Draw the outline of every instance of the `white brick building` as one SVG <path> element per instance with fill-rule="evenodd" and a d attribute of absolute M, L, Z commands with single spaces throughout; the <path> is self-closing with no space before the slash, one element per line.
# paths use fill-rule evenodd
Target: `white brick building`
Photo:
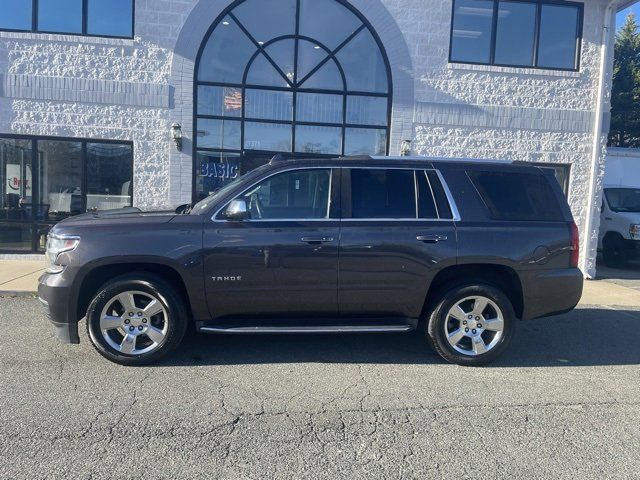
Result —
<path fill-rule="evenodd" d="M 524 6 L 490 0 L 458 0 L 455 9 L 449 0 L 314 0 L 319 24 L 330 23 L 338 42 L 350 32 L 336 15 L 343 7 L 379 39 L 381 55 L 387 59 L 389 91 L 376 90 L 378 97 L 389 100 L 390 112 L 376 138 L 387 154 L 398 155 L 403 140 L 410 140 L 414 155 L 509 159 L 571 166 L 570 173 L 558 167 L 559 176 L 568 174 L 568 197 L 583 238 L 583 270 L 593 275 L 606 130 L 610 71 L 615 12 L 632 1 L 587 0 L 577 5 L 576 63 L 565 68 L 547 68 L 558 60 L 544 42 L 557 41 L 552 24 L 553 7 L 576 7 L 576 3 L 532 0 Z M 274 24 L 286 35 L 286 15 L 268 16 L 288 0 L 246 0 L 249 8 L 231 0 L 136 0 L 132 35 L 101 36 L 97 21 L 84 11 L 80 35 L 45 33 L 35 11 L 29 28 L 0 31 L 0 138 L 32 142 L 39 174 L 23 171 L 23 185 L 37 184 L 35 188 L 15 195 L 24 203 L 48 203 L 49 218 L 0 218 L 0 230 L 30 223 L 36 235 L 39 224 L 50 222 L 53 202 L 71 204 L 76 196 L 83 209 L 112 204 L 104 198 L 115 193 L 101 186 L 91 193 L 93 167 L 86 166 L 97 139 L 132 142 L 133 156 L 133 204 L 143 208 L 164 208 L 190 202 L 199 181 L 194 149 L 194 82 L 199 50 L 205 41 L 218 35 L 230 12 L 236 18 L 257 15 L 256 30 Z M 55 168 L 42 166 L 53 153 L 42 152 L 50 136 L 84 140 L 78 144 L 78 188 L 55 191 L 42 180 Z M 350 128 L 352 114 L 346 111 L 336 127 L 318 127 L 321 136 L 335 135 L 343 143 L 337 154 L 361 151 L 359 141 L 368 135 L 363 128 Z M 500 66 L 519 54 L 508 44 L 526 45 L 529 36 L 535 51 L 530 67 Z M 239 153 L 262 144 L 249 140 L 242 121 L 242 132 L 218 131 Z M 521 42 L 507 41 L 513 30 L 503 19 L 516 18 L 526 26 L 529 10 L 537 20 Z M 450 61 L 458 56 L 479 54 L 484 38 L 491 42 L 488 60 L 467 63 Z M 236 93 L 225 90 L 224 107 L 231 116 L 241 115 L 233 101 L 243 102 L 243 88 Z M 296 26 L 296 19 L 309 13 L 293 13 L 289 34 L 306 35 L 304 28 L 314 30 L 306 19 Z M 37 235 L 33 243 L 9 240 L 3 251 L 28 250 L 39 247 Z M 171 137 L 171 124 L 182 126 L 182 152 L 177 149 Z M 290 0 L 294 12 L 311 7 L 308 0 Z M 303 146 L 306 152 L 334 153 L 331 148 Z M 271 38 L 259 39 L 260 47 L 268 51 Z M 3 172 L 4 183 L 12 181 L 8 171 Z M 343 145 L 349 142 L 359 143 L 352 150 Z M 215 86 L 205 97 L 215 99 Z M 454 11 L 460 23 L 452 28 Z M 206 60 L 215 70 L 216 58 Z M 130 183 L 122 183 L 121 197 Z M 478 21 L 478 28 L 469 28 L 469 23 Z M 218 51 L 224 60 L 229 50 Z M 341 108 L 347 108 L 348 93 Z M 277 146 L 273 150 L 293 150 Z M 561 10 L 572 16 L 574 10 Z"/>

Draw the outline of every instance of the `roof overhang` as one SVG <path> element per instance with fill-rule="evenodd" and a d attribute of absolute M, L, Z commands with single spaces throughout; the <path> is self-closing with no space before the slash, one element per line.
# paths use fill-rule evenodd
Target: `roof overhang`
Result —
<path fill-rule="evenodd" d="M 622 0 L 617 3 L 616 7 L 616 11 L 619 12 L 627 8 L 636 3 L 637 3 L 638 0 Z"/>

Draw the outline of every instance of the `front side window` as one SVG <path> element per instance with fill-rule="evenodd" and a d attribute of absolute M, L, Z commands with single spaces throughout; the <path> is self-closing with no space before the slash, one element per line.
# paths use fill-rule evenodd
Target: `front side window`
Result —
<path fill-rule="evenodd" d="M 578 47 L 581 41 L 583 8 L 582 4 L 570 2 L 550 2 L 546 0 L 454 0 L 450 52 L 450 62 L 456 62 L 508 66 L 572 70 L 578 70 Z"/>
<path fill-rule="evenodd" d="M 301 220 L 324 219 L 329 218 L 330 207 L 331 169 L 308 169 L 281 173 L 270 177 L 253 187 L 241 196 L 247 203 L 252 220 Z"/>
<path fill-rule="evenodd" d="M 4 0 L 1 2 L 2 10 L 0 17 L 0 30 L 71 34 L 126 38 L 133 38 L 134 0 Z"/>

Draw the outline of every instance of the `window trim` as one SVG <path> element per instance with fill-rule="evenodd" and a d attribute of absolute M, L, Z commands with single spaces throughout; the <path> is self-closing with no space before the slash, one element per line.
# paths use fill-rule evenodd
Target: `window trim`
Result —
<path fill-rule="evenodd" d="M 406 167 L 382 166 L 345 166 L 340 168 L 343 170 L 354 170 L 358 169 L 375 170 L 410 170 L 414 171 L 414 180 L 416 172 L 424 172 L 428 185 L 432 190 L 431 181 L 426 172 L 435 172 L 443 189 L 452 214 L 452 218 L 419 218 L 419 212 L 416 208 L 416 218 L 364 218 L 364 219 L 344 217 L 342 207 L 340 211 L 340 220 L 346 222 L 373 222 L 377 221 L 390 222 L 394 221 L 405 222 L 459 222 L 461 219 L 457 205 L 446 182 L 439 169 L 435 168 Z M 414 196 L 418 196 L 417 186 L 414 190 Z M 436 201 L 436 210 L 438 208 Z"/>
<path fill-rule="evenodd" d="M 37 147 L 38 141 L 49 141 L 72 142 L 81 144 L 81 169 L 82 213 L 86 213 L 87 193 L 87 144 L 105 144 L 126 145 L 131 147 L 132 158 L 131 179 L 131 205 L 134 205 L 135 182 L 134 173 L 135 169 L 134 162 L 135 154 L 133 141 L 106 139 L 98 139 L 79 137 L 68 137 L 10 134 L 0 133 L 0 139 L 24 140 L 31 142 L 31 166 L 32 198 L 40 199 L 40 161 Z M 0 219 L 0 224 L 6 224 L 27 225 L 31 227 L 31 250 L 4 249 L 0 244 L 0 254 L 19 254 L 42 253 L 38 248 L 37 243 L 38 239 L 37 230 L 43 226 L 51 227 L 59 222 L 45 220 L 41 221 L 36 219 L 26 220 L 18 220 Z"/>
<path fill-rule="evenodd" d="M 373 222 L 377 221 L 386 222 L 459 222 L 461 219 L 457 205 L 439 169 L 435 168 L 366 166 L 342 166 L 330 165 L 324 166 L 292 167 L 273 172 L 257 180 L 240 190 L 224 201 L 222 207 L 216 209 L 210 220 L 215 223 L 227 223 L 232 221 L 220 217 L 221 212 L 226 209 L 231 202 L 247 191 L 275 175 L 292 171 L 331 169 L 329 203 L 329 218 L 321 219 L 251 219 L 243 220 L 242 223 L 307 222 Z M 416 218 L 354 218 L 344 217 L 343 210 L 344 201 L 343 196 L 345 190 L 344 186 L 347 176 L 342 174 L 346 170 L 355 170 L 355 169 L 378 170 L 411 170 L 414 175 L 414 186 L 417 172 L 423 172 L 431 190 L 434 190 L 426 172 L 435 172 L 443 189 L 452 214 L 452 218 L 419 218 L 419 209 L 416 203 Z M 414 189 L 414 194 L 417 203 L 417 184 Z M 437 202 L 433 198 L 438 212 Z"/>
<path fill-rule="evenodd" d="M 69 35 L 85 37 L 124 39 L 133 39 L 135 35 L 136 0 L 131 0 L 132 4 L 131 29 L 131 35 L 113 35 L 88 33 L 88 16 L 89 0 L 82 0 L 82 22 L 81 32 L 70 32 L 51 30 L 38 29 L 38 0 L 32 0 L 31 10 L 32 16 L 30 29 L 18 29 L 4 28 L 0 27 L 0 32 L 33 33 L 38 34 Z"/>
<path fill-rule="evenodd" d="M 457 60 L 452 59 L 453 49 L 453 36 L 455 16 L 455 9 L 457 0 L 453 0 L 452 2 L 449 39 L 449 46 L 448 63 L 453 64 L 476 65 L 501 67 L 510 68 L 524 68 L 538 70 L 556 71 L 579 72 L 581 67 L 581 58 L 583 38 L 584 16 L 584 3 L 574 1 L 554 0 L 501 0 L 517 3 L 526 3 L 536 5 L 536 11 L 533 52 L 533 65 L 526 65 L 506 64 L 496 63 L 495 58 L 497 30 L 498 11 L 500 0 L 488 0 L 493 2 L 493 9 L 492 26 L 489 58 L 489 62 L 480 62 Z M 577 7 L 578 11 L 578 19 L 575 33 L 576 37 L 574 68 L 538 66 L 538 62 L 542 9 L 542 5 L 548 5 Z"/>
<path fill-rule="evenodd" d="M 276 219 L 250 219 L 242 220 L 241 223 L 288 222 L 335 222 L 340 220 L 340 215 L 336 218 L 331 217 L 336 214 L 335 210 L 334 193 L 340 189 L 340 183 L 335 181 L 336 172 L 339 168 L 332 166 L 310 166 L 308 167 L 293 167 L 281 170 L 278 170 L 258 179 L 247 187 L 242 187 L 242 190 L 235 194 L 228 200 L 226 200 L 221 208 L 217 209 L 211 217 L 211 221 L 218 223 L 226 223 L 234 221 L 221 217 L 222 212 L 235 200 L 263 182 L 277 175 L 291 172 L 309 170 L 329 170 L 330 174 L 329 185 L 328 214 L 328 218 L 298 218 Z M 338 210 L 339 215 L 341 210 Z"/>

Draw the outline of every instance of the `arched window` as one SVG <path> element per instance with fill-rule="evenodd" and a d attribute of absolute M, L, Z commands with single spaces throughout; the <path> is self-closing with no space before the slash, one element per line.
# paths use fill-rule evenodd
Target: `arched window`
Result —
<path fill-rule="evenodd" d="M 212 26 L 201 47 L 196 66 L 195 95 L 195 197 L 202 197 L 237 176 L 266 162 L 276 153 L 293 153 L 297 156 L 331 156 L 388 153 L 391 83 L 387 58 L 377 36 L 363 16 L 341 0 L 242 0 L 234 3 Z"/>

